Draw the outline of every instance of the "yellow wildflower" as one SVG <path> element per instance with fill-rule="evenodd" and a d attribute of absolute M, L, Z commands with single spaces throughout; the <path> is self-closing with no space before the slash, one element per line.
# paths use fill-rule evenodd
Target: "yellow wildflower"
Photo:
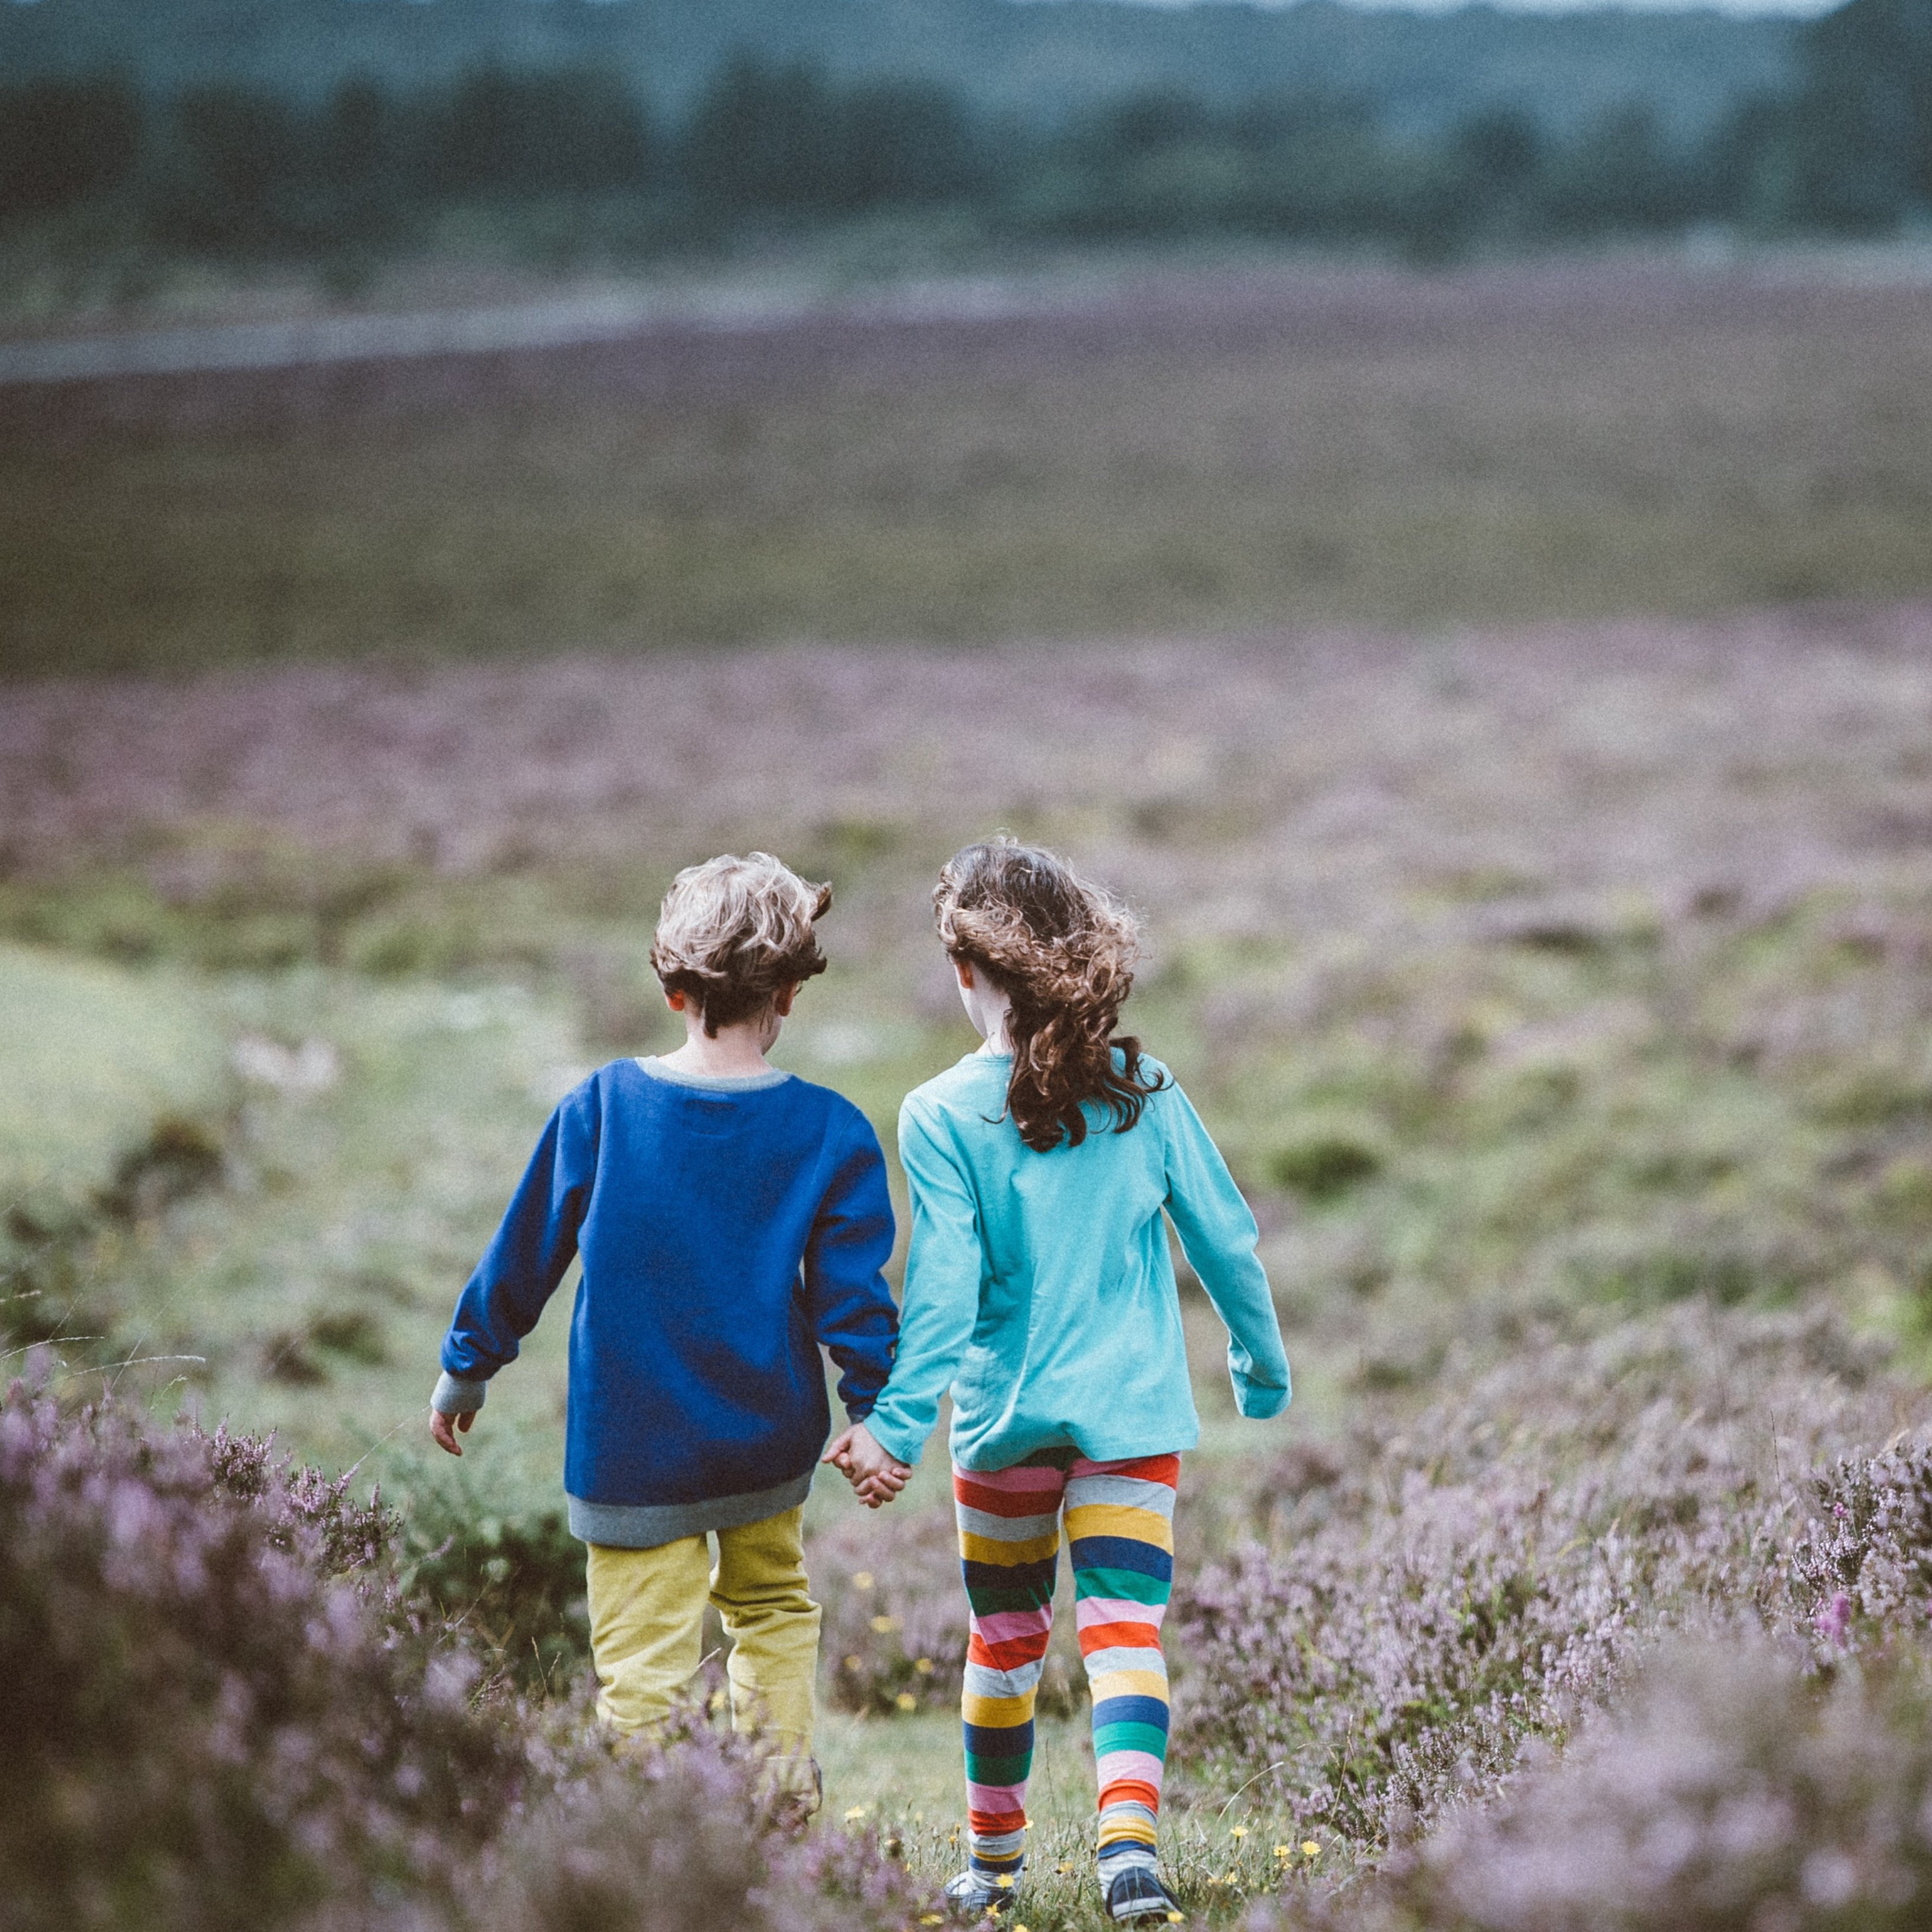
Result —
<path fill-rule="evenodd" d="M 897 1630 L 900 1627 L 900 1620 L 896 1617 L 887 1615 L 874 1616 L 870 1621 L 871 1628 L 876 1634 L 884 1634 Z"/>
<path fill-rule="evenodd" d="M 896 1708 L 903 1712 L 911 1712 L 917 1708 L 917 1698 L 909 1691 L 902 1691 L 897 1694 L 894 1700 Z"/>
<path fill-rule="evenodd" d="M 861 1591 L 869 1591 L 874 1587 L 874 1578 L 870 1571 L 862 1570 L 852 1574 L 851 1581 L 854 1587 Z"/>
<path fill-rule="evenodd" d="M 1304 1856 L 1312 1859 L 1318 1855 L 1321 1847 L 1318 1842 L 1311 1839 L 1303 1842 L 1300 1848 Z"/>

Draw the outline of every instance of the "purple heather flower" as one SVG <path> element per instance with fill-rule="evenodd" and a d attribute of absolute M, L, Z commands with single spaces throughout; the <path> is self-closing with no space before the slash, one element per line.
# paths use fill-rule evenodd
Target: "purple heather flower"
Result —
<path fill-rule="evenodd" d="M 1828 1606 L 1814 1617 L 1812 1625 L 1820 1636 L 1829 1642 L 1842 1646 L 1848 1642 L 1852 1606 L 1849 1594 L 1841 1590 L 1834 1594 Z"/>

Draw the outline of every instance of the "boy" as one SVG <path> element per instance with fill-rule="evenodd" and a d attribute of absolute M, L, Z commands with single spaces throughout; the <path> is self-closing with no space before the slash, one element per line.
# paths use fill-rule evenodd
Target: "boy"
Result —
<path fill-rule="evenodd" d="M 830 1424 L 819 1344 L 844 1371 L 838 1391 L 850 1418 L 868 1414 L 892 1361 L 898 1318 L 882 1274 L 895 1233 L 881 1152 L 866 1118 L 843 1097 L 772 1067 L 766 1059 L 802 981 L 825 969 L 813 929 L 832 900 L 767 854 L 719 857 L 680 873 L 664 902 L 650 958 L 687 1038 L 668 1056 L 613 1062 L 567 1095 L 550 1120 L 497 1234 L 460 1297 L 444 1342 L 430 1423 L 435 1441 L 453 1455 L 484 1401 L 488 1378 L 513 1358 L 576 1253 L 584 1263 L 572 1322 L 565 1478 L 571 1531 L 586 1542 L 592 1645 L 603 1719 L 627 1733 L 660 1720 L 700 1665 L 702 1610 L 708 1596 L 734 1643 L 728 1664 L 734 1727 L 765 1735 L 778 1786 L 815 1809 L 816 1771 L 810 1757 L 820 1610 L 808 1595 L 801 1542 L 802 1507 Z"/>

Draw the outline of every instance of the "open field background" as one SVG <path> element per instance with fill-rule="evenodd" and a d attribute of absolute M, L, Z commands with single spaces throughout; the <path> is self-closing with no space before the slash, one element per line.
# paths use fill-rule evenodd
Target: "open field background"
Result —
<path fill-rule="evenodd" d="M 770 326 L 658 331 L 580 350 L 0 392 L 0 674 L 179 669 L 240 659 L 470 656 L 824 638 L 886 642 L 1095 637 L 1335 621 L 1406 627 L 1920 593 L 1932 580 L 1932 294 L 1906 260 L 1729 270 L 1638 260 L 1439 276 L 1228 265 L 935 289 L 928 316 L 846 307 Z"/>
<path fill-rule="evenodd" d="M 1905 1927 L 1931 1892 L 1922 1668 L 1932 1601 L 1932 298 L 1921 288 L 1638 267 L 1432 278 L 1247 274 L 1013 316 L 671 337 L 555 355 L 2 397 L 0 802 L 0 1346 L 56 1390 L 257 1430 L 402 1506 L 401 1568 L 520 1694 L 563 1702 L 584 1671 L 579 1553 L 559 1527 L 563 1309 L 502 1378 L 460 1464 L 431 1456 L 421 1418 L 442 1324 L 551 1103 L 588 1067 L 670 1040 L 644 958 L 658 896 L 693 856 L 758 844 L 837 886 L 828 952 L 777 1058 L 853 1095 L 890 1140 L 898 1096 L 972 1044 L 930 939 L 926 894 L 950 850 L 1000 826 L 1058 845 L 1132 900 L 1149 934 L 1130 1023 L 1186 1084 L 1255 1204 L 1297 1375 L 1288 1419 L 1238 1422 L 1205 1303 L 1188 1302 L 1204 1442 L 1184 1475 L 1169 1861 L 1187 1907 L 1209 1922 L 1533 1931 L 1574 1924 Z M 873 1518 L 828 1488 L 811 1506 L 815 1580 L 825 1601 L 826 1821 L 812 1846 L 875 1830 L 920 1885 L 952 1869 L 960 1614 L 936 1456 L 899 1507 Z M 1049 1671 L 1030 1928 L 1088 1928 L 1086 1748 L 1070 1646 Z M 540 1820 L 448 1923 L 567 1932 Z M 916 1922 L 877 1874 L 830 1885 L 841 1925 Z M 683 1931 L 648 1872 L 608 1894 Z M 1719 1660 L 1657 1660 L 1665 1636 L 1717 1634 Z"/>

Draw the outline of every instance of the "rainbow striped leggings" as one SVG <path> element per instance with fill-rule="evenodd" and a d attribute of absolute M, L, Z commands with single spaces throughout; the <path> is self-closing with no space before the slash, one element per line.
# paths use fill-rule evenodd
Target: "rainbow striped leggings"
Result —
<path fill-rule="evenodd" d="M 1114 1462 L 1090 1462 L 1068 1448 L 1043 1450 L 1005 1470 L 952 1472 L 971 1630 L 962 1699 L 971 1867 L 991 1877 L 1018 1874 L 1024 1856 L 1036 1694 L 1050 1636 L 1062 1505 L 1075 1580 L 1078 1640 L 1091 1690 L 1100 1808 L 1098 1853 L 1103 1882 L 1130 1864 L 1153 1865 L 1168 1724 L 1168 1682 L 1160 1636 L 1172 1575 L 1172 1516 L 1180 1459 L 1176 1454 Z"/>

